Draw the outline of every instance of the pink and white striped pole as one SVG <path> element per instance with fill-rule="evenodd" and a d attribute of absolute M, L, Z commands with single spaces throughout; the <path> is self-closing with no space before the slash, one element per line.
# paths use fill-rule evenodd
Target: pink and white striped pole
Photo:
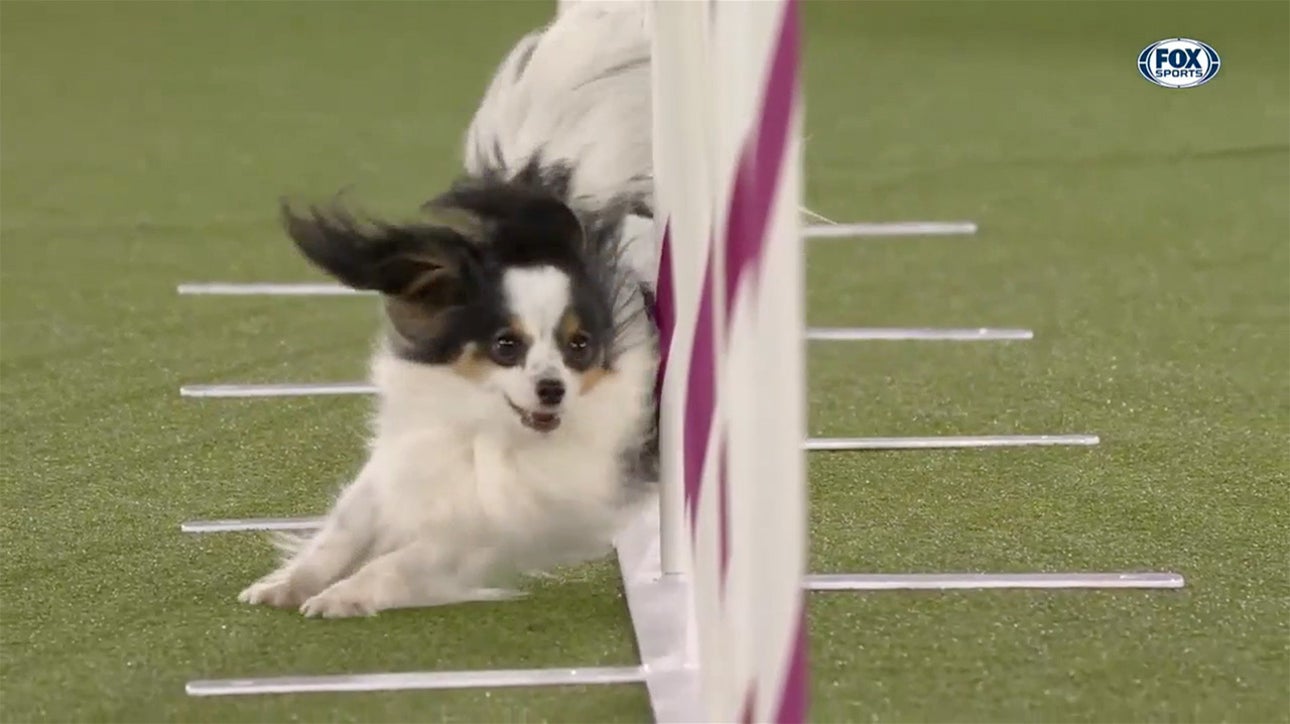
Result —
<path fill-rule="evenodd" d="M 702 709 L 711 721 L 802 722 L 806 709 L 806 667 L 802 585 L 806 555 L 806 490 L 802 440 L 805 436 L 803 263 L 799 212 L 801 197 L 801 97 L 799 85 L 799 30 L 796 0 L 677 2 L 655 2 L 654 91 L 656 205 L 663 239 L 658 292 L 667 359 L 661 387 L 663 474 L 662 536 L 664 555 L 687 548 L 696 627 Z M 676 537 L 678 507 L 668 493 L 683 488 L 683 539 Z"/>

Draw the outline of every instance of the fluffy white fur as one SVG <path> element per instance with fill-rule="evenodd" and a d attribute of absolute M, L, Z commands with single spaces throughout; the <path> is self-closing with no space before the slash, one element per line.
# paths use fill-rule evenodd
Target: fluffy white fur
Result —
<path fill-rule="evenodd" d="M 523 38 L 500 65 L 466 134 L 465 166 L 468 173 L 479 174 L 499 165 L 518 169 L 537 153 L 547 160 L 565 159 L 574 162 L 570 196 L 575 207 L 595 211 L 622 194 L 633 194 L 652 201 L 652 135 L 649 3 L 638 0 L 602 1 L 567 3 L 554 23 Z"/>
<path fill-rule="evenodd" d="M 638 198 L 653 210 L 652 108 L 651 87 L 651 3 L 638 0 L 562 0 L 557 21 L 524 37 L 501 63 L 468 130 L 465 145 L 465 169 L 476 175 L 497 167 L 519 169 L 538 153 L 546 160 L 564 159 L 572 162 L 570 202 L 575 209 L 594 212 L 626 194 Z M 638 276 L 652 287 L 657 274 L 658 255 L 652 218 L 628 216 L 623 255 Z"/>
<path fill-rule="evenodd" d="M 450 367 L 406 362 L 383 345 L 375 353 L 371 373 L 380 394 L 369 458 L 358 477 L 343 490 L 320 531 L 311 537 L 280 539 L 286 557 L 281 567 L 245 589 L 238 598 L 247 603 L 299 608 L 305 615 L 331 617 L 369 615 L 381 610 L 503 598 L 515 594 L 502 586 L 509 575 L 602 555 L 630 507 L 629 488 L 622 479 L 622 455 L 640 442 L 648 421 L 656 358 L 650 344 L 635 344 L 615 360 L 614 372 L 581 390 L 553 354 L 535 356 L 570 381 L 559 428 L 544 434 L 523 426 L 505 399 L 520 388 L 503 378 L 473 379 Z M 647 198 L 651 192 L 648 38 L 644 3 L 572 3 L 548 29 L 525 37 L 498 70 L 469 129 L 465 165 L 470 174 L 521 168 L 535 155 L 570 164 L 572 206 L 593 212 L 625 194 Z M 508 285 L 508 295 L 526 313 L 545 314 L 563 293 L 553 268 Z M 639 279 L 653 280 L 649 223 L 636 218 L 628 252 Z"/>

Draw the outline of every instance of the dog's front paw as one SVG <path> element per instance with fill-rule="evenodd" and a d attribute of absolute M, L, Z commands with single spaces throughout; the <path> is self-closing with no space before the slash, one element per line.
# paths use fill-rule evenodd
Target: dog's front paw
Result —
<path fill-rule="evenodd" d="M 307 597 L 306 593 L 293 583 L 291 579 L 281 571 L 275 571 L 249 586 L 239 594 L 238 601 L 253 605 L 263 605 L 279 608 L 296 608 Z"/>
<path fill-rule="evenodd" d="M 373 596 L 367 591 L 347 581 L 341 581 L 305 601 L 298 610 L 307 617 L 339 618 L 362 617 L 375 615 L 379 608 Z"/>

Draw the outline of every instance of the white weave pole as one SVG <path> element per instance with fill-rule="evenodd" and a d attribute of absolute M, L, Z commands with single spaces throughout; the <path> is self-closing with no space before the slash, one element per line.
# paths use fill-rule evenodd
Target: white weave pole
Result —
<path fill-rule="evenodd" d="M 703 270 L 710 251 L 713 182 L 709 165 L 704 162 L 711 118 L 707 111 L 709 88 L 709 9 L 706 2 L 671 2 L 660 0 L 653 3 L 652 64 L 653 161 L 656 229 L 660 255 L 656 287 L 657 313 L 662 354 L 660 377 L 660 550 L 662 571 L 666 574 L 688 573 L 690 556 L 683 484 L 684 420 L 686 409 L 688 378 Z"/>
<path fill-rule="evenodd" d="M 708 88 L 708 3 L 655 1 L 650 3 L 652 138 L 656 235 L 659 253 L 655 294 L 661 356 L 657 391 L 659 395 L 660 498 L 658 515 L 646 517 L 622 532 L 616 542 L 621 572 L 655 719 L 660 722 L 687 722 L 703 719 L 698 670 L 698 634 L 692 586 L 690 541 L 683 482 L 688 373 L 703 265 L 710 245 L 710 184 L 707 165 L 702 162 L 709 122 L 705 107 Z"/>

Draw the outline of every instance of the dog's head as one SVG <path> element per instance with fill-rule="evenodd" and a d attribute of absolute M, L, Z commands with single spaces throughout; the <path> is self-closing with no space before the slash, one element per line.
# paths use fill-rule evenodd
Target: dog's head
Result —
<path fill-rule="evenodd" d="M 542 434 L 557 429 L 565 416 L 575 413 L 580 400 L 615 374 L 615 360 L 625 343 L 619 310 L 624 294 L 613 250 L 595 240 L 568 206 L 553 196 L 521 186 L 486 182 L 463 183 L 428 205 L 433 211 L 458 218 L 456 224 L 363 222 L 336 208 L 297 214 L 284 206 L 285 227 L 305 257 L 349 287 L 381 292 L 391 329 L 391 349 L 405 360 L 444 367 L 503 400 L 518 424 Z"/>

